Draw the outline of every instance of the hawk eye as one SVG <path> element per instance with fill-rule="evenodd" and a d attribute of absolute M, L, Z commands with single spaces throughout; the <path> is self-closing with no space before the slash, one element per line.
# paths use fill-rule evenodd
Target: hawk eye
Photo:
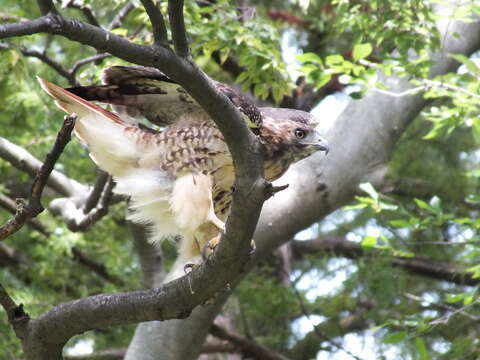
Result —
<path fill-rule="evenodd" d="M 301 129 L 297 129 L 296 128 L 295 133 L 296 138 L 301 139 L 303 139 L 306 135 L 306 131 Z"/>

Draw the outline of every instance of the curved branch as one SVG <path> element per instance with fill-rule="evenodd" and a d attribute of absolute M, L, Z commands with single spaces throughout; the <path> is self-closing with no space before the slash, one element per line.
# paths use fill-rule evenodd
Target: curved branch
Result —
<path fill-rule="evenodd" d="M 173 41 L 176 53 L 181 57 L 186 58 L 189 56 L 189 51 L 188 44 L 185 27 L 183 13 L 183 8 L 184 0 L 168 0 L 168 11 Z"/>
<path fill-rule="evenodd" d="M 152 0 L 141 0 L 142 4 L 144 7 L 150 20 L 152 27 L 154 39 L 154 44 L 161 46 L 168 46 L 167 30 L 163 16 L 158 8 Z"/>

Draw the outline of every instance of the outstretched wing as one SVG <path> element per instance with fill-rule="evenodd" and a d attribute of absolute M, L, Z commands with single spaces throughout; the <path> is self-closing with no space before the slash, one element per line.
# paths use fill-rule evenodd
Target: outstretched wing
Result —
<path fill-rule="evenodd" d="M 138 166 L 139 159 L 151 148 L 153 143 L 152 139 L 156 136 L 157 132 L 151 129 L 130 123 L 115 114 L 104 109 L 58 86 L 38 77 L 39 83 L 46 92 L 55 99 L 56 104 L 68 114 L 76 113 L 78 117 L 75 124 L 75 134 L 89 149 L 91 157 L 99 167 L 115 176 L 123 174 L 133 168 Z"/>
<path fill-rule="evenodd" d="M 66 90 L 87 100 L 113 104 L 116 112 L 135 118 L 144 117 L 151 122 L 163 126 L 172 124 L 184 115 L 199 114 L 204 114 L 204 110 L 200 106 L 181 86 L 155 68 L 136 66 L 115 66 L 104 69 L 102 77 L 105 86 L 97 86 L 75 87 Z M 259 128 L 262 121 L 262 114 L 252 101 L 225 84 L 210 79 L 211 83 L 232 102 L 243 115 L 248 126 L 252 128 Z"/>

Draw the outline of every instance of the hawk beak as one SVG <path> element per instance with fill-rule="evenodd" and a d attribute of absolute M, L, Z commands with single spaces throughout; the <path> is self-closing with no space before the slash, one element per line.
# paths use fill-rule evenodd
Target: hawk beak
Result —
<path fill-rule="evenodd" d="M 316 141 L 314 145 L 317 147 L 319 151 L 324 151 L 326 156 L 329 153 L 330 149 L 328 142 L 321 136 L 320 135 L 318 131 L 316 131 Z"/>

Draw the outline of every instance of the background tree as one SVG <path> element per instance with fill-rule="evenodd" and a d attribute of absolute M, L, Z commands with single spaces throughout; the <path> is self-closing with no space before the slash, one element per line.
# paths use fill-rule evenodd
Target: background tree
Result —
<path fill-rule="evenodd" d="M 427 1 L 202 1 L 137 2 L 39 1 L 35 10 L 28 1 L 2 2 L 0 33 L 0 92 L 2 99 L 0 151 L 0 200 L 3 237 L 26 220 L 26 225 L 0 243 L 0 301 L 7 314 L 0 318 L 0 358 L 56 359 L 77 344 L 91 344 L 95 352 L 87 356 L 65 358 L 162 359 L 226 358 L 288 359 L 335 358 L 477 359 L 479 355 L 478 331 L 479 221 L 479 69 L 473 55 L 480 47 L 478 15 L 480 7 L 473 2 L 439 4 Z M 36 74 L 65 86 L 98 82 L 101 68 L 127 61 L 160 69 L 184 86 L 217 122 L 232 151 L 238 175 L 236 195 L 226 237 L 209 263 L 174 283 L 162 285 L 164 275 L 174 258 L 174 247 L 167 241 L 160 250 L 146 242 L 146 229 L 124 221 L 125 201 L 112 194 L 112 183 L 107 174 L 99 173 L 79 145 L 74 142 L 61 151 L 68 139 L 69 119 L 56 140 L 61 116 L 33 79 Z M 234 109 L 210 87 L 191 59 L 213 78 L 238 85 L 260 101 L 309 111 L 328 95 L 340 91 L 353 98 L 325 135 L 333 148 L 328 157 L 314 156 L 294 166 L 278 183 L 291 185 L 265 203 L 254 237 L 258 249 L 250 259 L 248 246 L 261 204 L 271 190 L 261 179 L 261 151 Z M 49 211 L 33 219 L 41 192 Z M 293 58 L 286 48 L 289 41 L 300 55 L 294 64 L 284 61 Z M 216 293 L 214 304 L 197 306 Z M 55 163 L 45 188 L 41 185 Z M 320 107 L 319 118 L 327 117 Z"/>

